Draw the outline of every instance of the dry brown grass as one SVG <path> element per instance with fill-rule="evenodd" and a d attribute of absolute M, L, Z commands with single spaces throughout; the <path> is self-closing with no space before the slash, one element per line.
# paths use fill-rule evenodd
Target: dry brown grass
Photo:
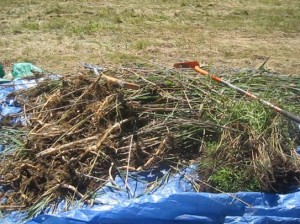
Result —
<path fill-rule="evenodd" d="M 288 74 L 299 74 L 300 66 L 298 61 L 300 49 L 299 12 L 300 4 L 297 0 L 231 1 L 183 1 L 179 0 L 171 1 L 162 0 L 158 1 L 143 1 L 143 4 L 135 0 L 123 2 L 117 1 L 90 1 L 86 2 L 78 1 L 25 1 L 19 0 L 13 1 L 3 0 L 2 5 L 0 46 L 1 50 L 0 61 L 10 64 L 19 61 L 30 61 L 46 69 L 60 73 L 64 73 L 72 71 L 79 61 L 116 66 L 129 63 L 157 63 L 169 67 L 176 61 L 196 59 L 216 67 L 259 67 L 267 57 L 271 57 L 267 65 L 273 70 Z"/>
<path fill-rule="evenodd" d="M 0 154 L 0 185 L 10 190 L 0 195 L 8 199 L 0 208 L 5 209 L 28 208 L 32 211 L 36 206 L 40 211 L 50 202 L 55 203 L 59 197 L 70 201 L 77 199 L 90 203 L 94 192 L 119 175 L 127 180 L 129 171 L 142 171 L 167 166 L 174 172 L 195 162 L 199 163 L 201 181 L 193 180 L 198 190 L 212 192 L 261 191 L 286 193 L 299 184 L 300 173 L 298 156 L 294 150 L 299 141 L 299 136 L 291 131 L 291 123 L 271 109 L 237 94 L 232 90 L 221 86 L 204 77 L 195 75 L 194 71 L 162 69 L 157 70 L 130 68 L 123 68 L 116 70 L 107 70 L 98 77 L 86 71 L 64 76 L 62 80 L 46 81 L 37 87 L 16 93 L 18 101 L 23 105 L 28 122 L 25 136 L 11 135 L 11 138 L 18 138 L 19 146 Z M 283 105 L 288 105 L 292 112 L 299 112 L 299 79 L 295 76 L 272 75 L 259 69 L 258 72 L 240 73 L 229 76 L 233 82 L 244 83 L 255 92 L 263 92 L 265 98 L 277 96 Z M 126 89 L 131 85 L 124 85 L 123 90 L 117 81 L 109 76 L 137 84 L 134 88 Z M 5 124 L 3 120 L 1 133 L 5 133 Z M 10 146 L 13 141 L 6 140 Z M 8 115 L 6 122 L 11 121 Z"/>

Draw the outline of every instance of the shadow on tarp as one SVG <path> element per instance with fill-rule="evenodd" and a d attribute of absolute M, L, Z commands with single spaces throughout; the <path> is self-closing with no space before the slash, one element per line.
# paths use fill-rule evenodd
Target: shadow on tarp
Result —
<path fill-rule="evenodd" d="M 108 184 L 97 192 L 95 199 L 96 205 L 92 206 L 87 206 L 80 202 L 76 202 L 66 211 L 64 201 L 60 202 L 56 209 L 48 208 L 41 214 L 30 221 L 26 222 L 21 221 L 26 217 L 26 213 L 17 211 L 6 214 L 0 213 L 0 222 L 6 224 L 24 223 L 33 224 L 93 224 L 106 223 L 110 224 L 139 223 L 159 223 L 163 224 L 168 223 L 250 223 L 300 223 L 300 188 L 292 193 L 283 195 L 279 194 L 269 194 L 257 192 L 240 192 L 233 194 L 196 193 L 192 185 L 187 179 L 199 178 L 193 167 L 190 167 L 171 177 L 167 169 L 153 170 L 148 172 L 130 173 L 126 185 L 124 176 L 119 175 L 113 182 Z M 34 80 L 17 80 L 17 81 L 0 85 L 0 119 L 8 115 L 21 113 L 21 109 L 15 100 L 6 97 L 15 90 L 32 87 L 38 83 Z M 158 180 L 155 185 L 149 184 L 155 180 Z M 0 191 L 5 191 L 0 185 Z"/>

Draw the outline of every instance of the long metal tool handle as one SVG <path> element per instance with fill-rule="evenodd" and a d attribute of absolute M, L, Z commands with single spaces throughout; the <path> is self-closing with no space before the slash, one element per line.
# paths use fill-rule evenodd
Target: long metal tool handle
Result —
<path fill-rule="evenodd" d="M 125 81 L 109 76 L 102 74 L 102 78 L 103 77 L 108 81 L 117 85 L 123 88 L 136 90 L 140 89 L 140 85 L 133 83 Z M 91 64 L 85 63 L 81 64 L 86 68 L 92 70 L 95 74 L 95 75 L 99 76 L 99 72 L 102 72 L 106 70 L 106 69 L 101 67 L 95 66 Z"/>
<path fill-rule="evenodd" d="M 246 95 L 247 96 L 257 100 L 266 105 L 272 108 L 276 111 L 291 119 L 299 124 L 300 124 L 300 117 L 297 116 L 287 111 L 282 109 L 275 105 L 269 102 L 259 98 L 255 95 L 236 86 L 222 79 L 222 78 L 212 74 L 210 74 L 206 71 L 202 69 L 197 65 L 194 68 L 197 72 L 203 75 L 209 76 L 209 77 L 218 82 L 222 83 L 227 86 L 236 90 L 241 93 Z"/>

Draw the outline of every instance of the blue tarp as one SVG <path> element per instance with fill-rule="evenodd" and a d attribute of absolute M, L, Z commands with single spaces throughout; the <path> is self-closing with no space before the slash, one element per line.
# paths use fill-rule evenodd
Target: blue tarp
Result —
<path fill-rule="evenodd" d="M 9 97 L 9 94 L 15 91 L 28 88 L 33 87 L 37 84 L 37 80 L 17 80 L 9 82 L 1 84 L 0 85 L 0 121 L 5 117 L 9 115 L 19 114 L 22 110 L 19 104 L 15 101 L 14 97 Z M 11 121 L 15 124 L 19 123 L 23 124 L 21 118 L 16 118 Z"/>
<path fill-rule="evenodd" d="M 55 210 L 52 208 L 48 208 L 41 214 L 35 218 L 26 223 L 30 224 L 82 224 L 87 223 L 91 224 L 108 223 L 163 223 L 229 223 L 233 224 L 238 223 L 300 223 L 300 189 L 288 194 L 270 194 L 259 192 L 241 192 L 230 194 L 222 193 L 218 194 L 208 193 L 197 193 L 193 187 L 189 180 L 199 178 L 195 172 L 194 167 L 189 167 L 180 173 L 171 176 L 166 168 L 147 172 L 131 173 L 126 183 L 124 176 L 117 176 L 115 180 L 107 185 L 97 192 L 94 206 L 87 206 L 80 202 L 74 204 L 65 211 L 65 203 L 62 201 Z M 17 103 L 12 99 L 7 98 L 8 94 L 18 89 L 35 85 L 37 81 L 19 80 L 17 81 L 0 85 L 0 118 L 12 113 L 17 113 L 22 110 Z M 0 223 L 14 224 L 19 223 L 26 217 L 25 213 L 16 212 L 5 214 L 0 213 Z M 154 180 L 157 180 L 156 185 L 152 184 Z M 4 190 L 0 186 L 0 191 Z"/>
<path fill-rule="evenodd" d="M 211 224 L 216 223 L 262 223 L 300 223 L 300 188 L 295 192 L 288 194 L 270 194 L 259 192 L 241 192 L 230 194 L 222 193 L 218 194 L 214 193 L 196 193 L 188 179 L 197 178 L 192 166 L 178 174 L 169 177 L 167 171 L 152 171 L 134 174 L 131 174 L 128 180 L 128 188 L 125 184 L 124 179 L 119 176 L 116 178 L 114 184 L 110 183 L 98 191 L 95 201 L 99 205 L 91 206 L 86 206 L 81 203 L 75 204 L 71 210 L 64 212 L 65 203 L 61 202 L 58 207 L 58 211 L 53 214 L 51 209 L 44 212 L 50 214 L 42 214 L 32 220 L 27 222 L 29 224 L 82 224 L 86 223 L 93 224 L 107 223 L 112 224 L 120 223 L 121 224 L 130 223 L 134 224 L 141 223 L 159 223 L 163 224 L 168 223 L 207 223 Z M 6 217 L 7 223 L 16 223 L 23 214 L 15 213 Z M 149 191 L 148 184 L 158 177 L 160 178 L 158 186 Z"/>
<path fill-rule="evenodd" d="M 79 224 L 86 223 L 96 224 L 103 223 L 203 223 L 300 223 L 300 191 L 286 195 L 270 194 L 250 192 L 241 192 L 234 194 L 226 194 L 198 193 L 191 191 L 188 183 L 183 181 L 182 176 L 178 175 L 170 179 L 168 183 L 163 185 L 155 192 L 132 199 L 125 198 L 117 191 L 108 191 L 98 198 L 104 197 L 103 204 L 89 208 L 74 209 L 68 212 L 62 213 L 56 216 L 52 215 L 41 215 L 29 222 L 29 224 L 42 224 L 58 223 Z M 115 201 L 115 204 L 111 205 L 111 200 Z M 131 184 L 134 185 L 136 181 L 132 180 Z"/>
<path fill-rule="evenodd" d="M 242 203 L 234 200 L 231 196 L 224 194 L 188 193 L 176 193 L 167 197 L 156 197 L 152 195 L 145 197 L 141 200 L 113 207 L 106 210 L 101 209 L 101 207 L 92 209 L 76 209 L 58 216 L 48 215 L 41 215 L 27 223 L 32 224 L 44 223 L 42 224 L 61 223 L 75 224 L 90 223 L 94 224 L 105 223 L 198 223 L 268 223 L 300 223 L 300 210 L 299 199 L 300 193 L 289 195 L 268 195 L 260 193 L 237 193 L 235 196 L 244 201 L 252 204 L 252 207 L 247 207 Z M 276 205 L 268 205 L 269 200 Z"/>

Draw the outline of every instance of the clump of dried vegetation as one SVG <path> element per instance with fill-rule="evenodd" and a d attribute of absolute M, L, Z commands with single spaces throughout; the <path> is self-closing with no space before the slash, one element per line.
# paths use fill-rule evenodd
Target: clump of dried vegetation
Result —
<path fill-rule="evenodd" d="M 23 107 L 23 115 L 29 125 L 12 129 L 3 126 L 1 132 L 6 133 L 1 141 L 10 145 L 0 156 L 0 185 L 6 189 L 2 193 L 1 209 L 31 208 L 31 212 L 35 213 L 43 209 L 46 205 L 59 199 L 79 199 L 88 203 L 93 193 L 121 172 L 140 171 L 167 165 L 174 170 L 198 162 L 201 182 L 194 181 L 195 187 L 200 191 L 218 192 L 251 191 L 261 191 L 287 193 L 294 187 L 299 186 L 300 170 L 300 161 L 295 149 L 300 140 L 296 125 L 267 108 L 207 79 L 187 70 L 121 68 L 107 70 L 97 76 L 86 70 L 55 80 L 43 81 L 36 87 L 17 93 L 16 98 Z M 260 70 L 240 72 L 231 74 L 224 74 L 231 82 L 244 88 L 249 88 L 265 98 L 283 105 L 299 114 L 300 79 L 296 77 L 271 74 Z"/>

